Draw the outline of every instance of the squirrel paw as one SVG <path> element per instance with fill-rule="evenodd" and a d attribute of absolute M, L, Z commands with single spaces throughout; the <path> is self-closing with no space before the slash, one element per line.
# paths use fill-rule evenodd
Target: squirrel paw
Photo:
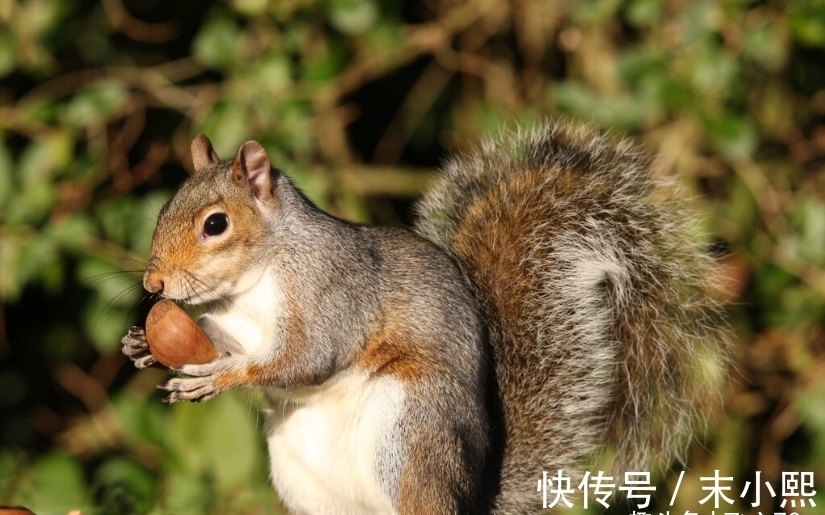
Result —
<path fill-rule="evenodd" d="M 196 365 L 188 364 L 175 370 L 191 377 L 185 377 L 171 379 L 166 383 L 157 387 L 167 391 L 171 394 L 162 400 L 170 403 L 188 400 L 198 402 L 207 401 L 222 392 L 215 385 L 215 377 L 230 366 L 229 360 L 235 357 L 226 353 L 223 357 L 209 363 Z"/>
<path fill-rule="evenodd" d="M 177 378 L 168 380 L 165 384 L 158 385 L 158 388 L 170 392 L 168 396 L 163 399 L 164 402 L 171 403 L 183 401 L 203 402 L 209 400 L 221 392 L 216 391 L 211 375 L 203 377 Z"/>
<path fill-rule="evenodd" d="M 158 363 L 149 350 L 148 343 L 146 337 L 145 331 L 142 327 L 132 326 L 129 330 L 128 334 L 122 338 L 121 342 L 123 346 L 121 351 L 133 361 L 135 367 L 141 369 L 149 367 Z"/>

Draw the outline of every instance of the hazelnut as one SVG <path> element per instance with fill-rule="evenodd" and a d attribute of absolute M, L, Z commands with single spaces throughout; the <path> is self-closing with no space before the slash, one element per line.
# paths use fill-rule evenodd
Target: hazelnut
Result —
<path fill-rule="evenodd" d="M 24 507 L 18 506 L 0 506 L 0 515 L 36 515 L 32 511 Z"/>
<path fill-rule="evenodd" d="M 220 353 L 216 350 L 206 334 L 186 312 L 170 300 L 164 299 L 155 304 L 150 311 L 146 320 L 146 336 L 150 351 L 158 362 L 170 368 L 178 368 L 185 364 L 203 364 L 208 363 L 220 357 Z"/>

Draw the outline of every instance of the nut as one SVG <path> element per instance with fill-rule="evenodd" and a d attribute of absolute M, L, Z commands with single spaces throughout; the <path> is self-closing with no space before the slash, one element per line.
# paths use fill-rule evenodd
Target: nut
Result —
<path fill-rule="evenodd" d="M 146 320 L 146 336 L 150 351 L 158 362 L 170 368 L 178 368 L 185 364 L 203 364 L 208 363 L 220 357 L 220 353 L 216 350 L 206 334 L 184 310 L 168 299 L 163 299 L 155 304 L 150 311 Z"/>
<path fill-rule="evenodd" d="M 36 515 L 32 511 L 24 507 L 18 506 L 0 506 L 0 515 Z"/>

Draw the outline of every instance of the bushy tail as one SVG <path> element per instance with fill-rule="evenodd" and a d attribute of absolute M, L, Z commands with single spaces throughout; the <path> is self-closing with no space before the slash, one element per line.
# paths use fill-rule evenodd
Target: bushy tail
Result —
<path fill-rule="evenodd" d="M 471 281 L 488 320 L 506 434 L 501 491 L 496 504 L 498 513 L 527 513 L 541 506 L 535 483 L 543 471 L 562 471 L 576 479 L 586 470 L 611 472 L 618 487 L 627 471 L 655 470 L 680 457 L 698 426 L 703 424 L 724 380 L 727 363 L 725 331 L 718 306 L 702 290 L 711 261 L 692 240 L 690 217 L 666 194 L 669 189 L 651 177 L 651 159 L 626 141 L 615 143 L 590 128 L 556 123 L 510 133 L 448 163 L 442 180 L 421 200 L 418 231 L 457 259 Z"/>

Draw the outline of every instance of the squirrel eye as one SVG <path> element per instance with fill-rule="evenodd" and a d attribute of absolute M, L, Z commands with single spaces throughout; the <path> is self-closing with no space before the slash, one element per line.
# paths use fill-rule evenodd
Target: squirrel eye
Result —
<path fill-rule="evenodd" d="M 228 216 L 224 213 L 214 213 L 206 218 L 203 228 L 203 231 L 205 235 L 210 237 L 222 234 L 228 228 Z"/>

